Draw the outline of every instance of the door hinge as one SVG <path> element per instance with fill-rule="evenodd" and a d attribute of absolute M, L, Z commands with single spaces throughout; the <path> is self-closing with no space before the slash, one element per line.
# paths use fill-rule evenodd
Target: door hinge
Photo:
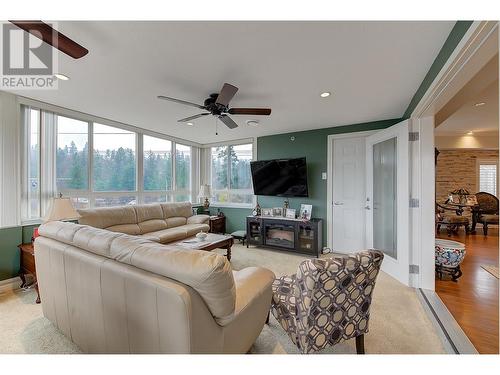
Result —
<path fill-rule="evenodd" d="M 415 141 L 419 141 L 419 132 L 410 132 L 408 133 L 409 135 L 409 141 L 411 142 Z"/>
<path fill-rule="evenodd" d="M 419 274 L 419 267 L 418 265 L 410 264 L 409 267 L 409 273 L 412 274 Z"/>
<path fill-rule="evenodd" d="M 418 208 L 419 206 L 419 199 L 417 198 L 410 198 L 409 203 L 409 207 L 412 208 Z"/>

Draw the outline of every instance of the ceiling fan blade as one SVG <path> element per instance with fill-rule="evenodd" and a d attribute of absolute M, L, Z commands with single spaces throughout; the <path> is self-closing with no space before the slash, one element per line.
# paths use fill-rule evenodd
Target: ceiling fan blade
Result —
<path fill-rule="evenodd" d="M 80 58 L 86 55 L 89 51 L 85 48 L 71 39 L 51 27 L 50 25 L 38 20 L 31 20 L 27 21 L 9 21 L 18 27 L 43 41 L 73 58 L 76 59 Z"/>
<path fill-rule="evenodd" d="M 219 115 L 218 117 L 228 128 L 233 129 L 239 126 L 234 122 L 229 116 L 225 115 Z"/>
<path fill-rule="evenodd" d="M 271 114 L 271 109 L 269 108 L 232 108 L 228 110 L 229 115 L 230 114 L 237 115 L 266 115 L 266 116 Z"/>
<path fill-rule="evenodd" d="M 156 97 L 159 99 L 164 99 L 162 100 L 172 101 L 177 103 L 186 105 L 194 107 L 201 109 L 206 109 L 204 106 L 194 103 L 178 99 L 170 97 L 160 95 Z"/>
<path fill-rule="evenodd" d="M 216 100 L 216 104 L 219 104 L 224 106 L 227 107 L 229 103 L 234 96 L 238 90 L 238 88 L 234 86 L 227 83 L 224 83 L 224 84 Z"/>
<path fill-rule="evenodd" d="M 211 114 L 209 113 L 201 113 L 196 115 L 195 115 L 185 118 L 178 120 L 178 122 L 187 122 L 195 119 L 201 117 Z"/>

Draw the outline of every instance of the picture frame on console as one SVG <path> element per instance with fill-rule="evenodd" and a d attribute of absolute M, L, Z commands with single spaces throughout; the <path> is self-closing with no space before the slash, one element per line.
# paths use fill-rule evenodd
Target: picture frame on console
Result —
<path fill-rule="evenodd" d="M 273 210 L 270 208 L 262 208 L 261 211 L 261 216 L 266 217 L 272 217 L 273 215 Z"/>
<path fill-rule="evenodd" d="M 295 219 L 296 217 L 296 210 L 294 209 L 287 208 L 285 213 L 285 217 L 291 219 Z"/>
<path fill-rule="evenodd" d="M 300 219 L 309 221 L 310 220 L 311 220 L 312 209 L 312 205 L 305 204 L 301 204 L 300 213 Z"/>
<path fill-rule="evenodd" d="M 274 207 L 272 210 L 272 216 L 275 217 L 283 217 L 283 208 L 281 207 Z"/>

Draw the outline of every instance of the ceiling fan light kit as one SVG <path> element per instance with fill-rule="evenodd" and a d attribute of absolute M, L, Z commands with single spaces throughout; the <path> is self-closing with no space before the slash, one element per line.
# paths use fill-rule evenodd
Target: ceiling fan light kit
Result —
<path fill-rule="evenodd" d="M 178 122 L 191 124 L 191 121 L 204 116 L 210 115 L 214 116 L 231 129 L 238 127 L 238 124 L 227 114 L 236 115 L 262 115 L 267 116 L 271 114 L 271 108 L 229 108 L 229 104 L 239 89 L 231 84 L 225 83 L 219 93 L 213 93 L 205 100 L 203 105 L 202 105 L 179 99 L 161 95 L 158 96 L 158 99 L 166 100 L 208 111 L 178 120 Z M 253 120 L 257 123 L 258 125 L 258 121 Z"/>

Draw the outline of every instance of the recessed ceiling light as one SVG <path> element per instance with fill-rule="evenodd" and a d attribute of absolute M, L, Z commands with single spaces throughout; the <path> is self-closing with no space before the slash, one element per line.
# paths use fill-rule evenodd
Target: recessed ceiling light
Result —
<path fill-rule="evenodd" d="M 185 123 L 189 126 L 192 126 L 195 125 L 191 122 L 190 122 Z"/>
<path fill-rule="evenodd" d="M 475 134 L 471 131 L 467 132 L 467 135 L 471 135 Z"/>
<path fill-rule="evenodd" d="M 54 75 L 57 79 L 66 81 L 70 79 L 69 77 L 63 74 L 57 73 L 54 74 Z"/>
<path fill-rule="evenodd" d="M 324 92 L 319 95 L 323 98 L 324 98 L 328 97 L 332 94 L 329 92 Z"/>
<path fill-rule="evenodd" d="M 483 102 L 479 102 L 474 104 L 475 107 L 479 107 L 484 105 L 487 103 Z"/>
<path fill-rule="evenodd" d="M 246 123 L 247 125 L 252 126 L 257 126 L 259 125 L 259 121 L 257 120 L 247 120 Z"/>

